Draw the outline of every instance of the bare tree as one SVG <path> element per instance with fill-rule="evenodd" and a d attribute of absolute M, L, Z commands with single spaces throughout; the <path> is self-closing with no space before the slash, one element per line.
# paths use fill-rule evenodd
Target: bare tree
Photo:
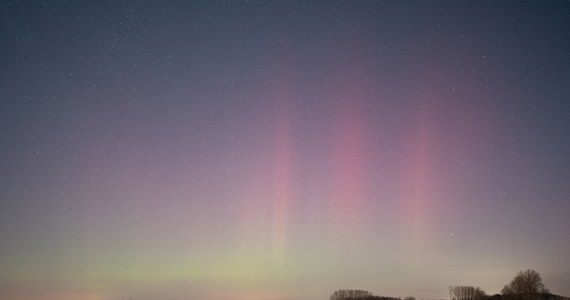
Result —
<path fill-rule="evenodd" d="M 547 291 L 542 281 L 540 274 L 534 270 L 529 269 L 522 271 L 518 272 L 517 274 L 507 286 L 506 284 L 501 292 L 507 299 L 512 300 L 535 300 L 539 299 L 541 294 Z"/>
<path fill-rule="evenodd" d="M 450 300 L 480 300 L 487 295 L 486 294 L 486 293 L 478 287 L 466 286 L 451 286 L 449 287 L 450 295 Z"/>
<path fill-rule="evenodd" d="M 514 298 L 514 293 L 509 284 L 506 284 L 501 291 L 502 297 L 502 299 L 509 300 L 513 300 Z"/>
<path fill-rule="evenodd" d="M 409 297 L 405 297 L 404 300 L 416 300 L 415 297 L 411 296 L 407 296 Z"/>

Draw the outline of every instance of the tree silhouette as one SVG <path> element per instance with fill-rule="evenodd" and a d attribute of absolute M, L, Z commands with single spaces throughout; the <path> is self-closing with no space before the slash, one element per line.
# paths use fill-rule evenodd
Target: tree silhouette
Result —
<path fill-rule="evenodd" d="M 449 287 L 450 295 L 450 299 L 453 300 L 479 300 L 483 299 L 486 295 L 486 293 L 478 287 L 466 286 L 451 286 Z"/>
<path fill-rule="evenodd" d="M 546 291 L 545 287 L 542 281 L 540 274 L 534 270 L 530 269 L 518 272 L 517 274 L 507 286 L 506 284 L 501 292 L 504 298 L 511 300 L 536 300 L 540 299 L 540 295 Z"/>

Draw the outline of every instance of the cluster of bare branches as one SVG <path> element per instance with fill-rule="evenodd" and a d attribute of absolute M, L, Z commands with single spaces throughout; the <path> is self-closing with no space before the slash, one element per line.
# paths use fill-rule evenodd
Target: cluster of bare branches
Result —
<path fill-rule="evenodd" d="M 536 300 L 540 299 L 542 294 L 549 294 L 549 291 L 545 287 L 542 281 L 540 274 L 533 270 L 530 269 L 518 272 L 516 276 L 512 280 L 509 284 L 505 285 L 501 292 L 504 298 L 511 300 Z"/>
<path fill-rule="evenodd" d="M 450 300 L 482 300 L 486 295 L 486 293 L 478 287 L 468 286 L 450 286 L 449 288 L 450 296 Z"/>

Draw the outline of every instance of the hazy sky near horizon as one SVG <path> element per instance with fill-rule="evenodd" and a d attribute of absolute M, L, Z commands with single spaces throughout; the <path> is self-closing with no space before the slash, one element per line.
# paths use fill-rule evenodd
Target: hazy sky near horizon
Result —
<path fill-rule="evenodd" d="M 134 299 L 267 299 L 294 300 L 327 299 L 335 289 L 364 289 L 383 296 L 430 298 L 447 298 L 449 285 L 473 285 L 495 294 L 522 269 L 535 268 L 553 293 L 570 296 L 570 1 L 8 1 L 0 1 L 0 299 L 82 299 L 105 300 Z"/>

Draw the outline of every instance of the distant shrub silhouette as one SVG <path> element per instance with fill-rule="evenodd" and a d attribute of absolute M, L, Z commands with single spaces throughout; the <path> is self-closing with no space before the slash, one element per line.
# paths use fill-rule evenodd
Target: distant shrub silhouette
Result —
<path fill-rule="evenodd" d="M 482 300 L 502 300 L 502 295 L 500 294 L 495 294 L 493 295 L 488 295 L 483 297 Z"/>
<path fill-rule="evenodd" d="M 366 299 L 366 297 L 374 296 L 370 292 L 363 290 L 337 290 L 330 296 L 330 300 L 354 300 L 359 299 L 357 300 Z"/>
<path fill-rule="evenodd" d="M 368 300 L 402 300 L 399 298 L 392 297 L 378 296 L 370 296 L 366 298 L 363 299 Z"/>

